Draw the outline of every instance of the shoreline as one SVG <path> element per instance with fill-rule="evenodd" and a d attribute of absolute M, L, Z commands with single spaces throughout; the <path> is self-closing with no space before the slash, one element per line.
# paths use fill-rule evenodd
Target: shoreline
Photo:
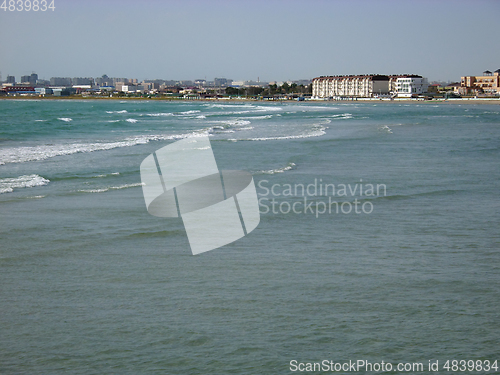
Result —
<path fill-rule="evenodd" d="M 481 104 L 500 105 L 500 98 L 486 99 L 488 98 L 458 98 L 446 99 L 422 100 L 406 98 L 394 99 L 362 98 L 355 98 L 351 100 L 336 100 L 310 99 L 303 101 L 278 99 L 276 100 L 262 100 L 251 98 L 211 98 L 195 99 L 173 98 L 155 98 L 133 97 L 85 97 L 77 96 L 55 97 L 16 96 L 3 96 L 0 100 L 54 100 L 63 101 L 80 100 L 85 101 L 89 100 L 101 101 L 99 100 L 120 101 L 153 101 L 176 102 L 229 102 L 233 103 L 244 102 L 257 102 L 262 103 L 266 102 L 273 103 L 306 103 L 311 102 L 316 103 L 320 103 L 324 102 L 341 104 L 370 103 L 406 103 L 429 104 Z"/>

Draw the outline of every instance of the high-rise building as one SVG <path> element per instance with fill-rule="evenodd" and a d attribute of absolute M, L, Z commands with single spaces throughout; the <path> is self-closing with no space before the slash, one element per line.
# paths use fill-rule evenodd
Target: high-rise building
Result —
<path fill-rule="evenodd" d="M 29 81 L 32 86 L 36 85 L 38 79 L 38 75 L 36 73 L 32 73 L 30 76 Z"/>
<path fill-rule="evenodd" d="M 53 86 L 70 86 L 72 85 L 72 81 L 71 78 L 67 77 L 51 77 L 50 80 L 50 85 Z"/>
<path fill-rule="evenodd" d="M 85 78 L 79 77 L 74 77 L 72 80 L 72 84 L 75 85 L 89 85 L 93 86 L 94 84 L 94 79 L 89 77 L 83 77 Z"/>

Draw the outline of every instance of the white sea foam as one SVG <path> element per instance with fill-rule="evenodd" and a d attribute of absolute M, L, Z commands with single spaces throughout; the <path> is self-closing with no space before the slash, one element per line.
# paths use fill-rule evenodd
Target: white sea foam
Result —
<path fill-rule="evenodd" d="M 350 119 L 354 116 L 350 113 L 344 113 L 342 114 L 338 114 L 332 115 L 329 117 L 336 119 Z"/>
<path fill-rule="evenodd" d="M 121 110 L 117 111 L 106 111 L 106 113 L 111 114 L 115 114 L 128 113 L 128 111 L 126 110 Z"/>
<path fill-rule="evenodd" d="M 260 137 L 240 139 L 227 139 L 230 141 L 261 141 L 276 140 L 297 139 L 315 137 L 319 137 L 325 135 L 327 127 L 321 126 L 315 126 L 307 132 L 300 134 L 296 135 L 280 136 Z"/>
<path fill-rule="evenodd" d="M 8 163 L 16 163 L 43 160 L 57 156 L 70 155 L 78 153 L 84 153 L 107 150 L 124 147 L 128 147 L 140 144 L 146 144 L 151 141 L 168 140 L 174 140 L 192 137 L 199 137 L 211 132 L 214 128 L 206 128 L 194 132 L 181 134 L 161 135 L 147 135 L 125 138 L 127 139 L 111 142 L 81 143 L 31 146 L 27 146 L 7 148 L 0 149 L 0 165 Z"/>
<path fill-rule="evenodd" d="M 44 122 L 48 120 L 38 119 L 34 121 L 37 122 Z"/>
<path fill-rule="evenodd" d="M 280 168 L 270 170 L 266 170 L 260 171 L 260 173 L 265 174 L 270 174 L 283 173 L 286 171 L 294 169 L 294 168 L 296 165 L 297 164 L 291 162 L 287 164 L 287 166 Z"/>
<path fill-rule="evenodd" d="M 142 183 L 135 183 L 133 184 L 128 184 L 117 186 L 111 186 L 103 188 L 97 189 L 78 190 L 78 192 L 89 193 L 99 193 L 106 192 L 110 190 L 117 190 L 134 187 L 145 185 Z"/>
<path fill-rule="evenodd" d="M 57 119 L 65 122 L 71 122 L 72 120 L 72 118 L 59 118 Z"/>
<path fill-rule="evenodd" d="M 181 112 L 177 114 L 175 115 L 188 115 L 195 114 L 200 112 L 200 110 L 190 110 L 188 111 Z"/>
<path fill-rule="evenodd" d="M 210 108 L 218 108 L 222 109 L 227 108 L 253 108 L 257 107 L 251 104 L 206 104 L 205 106 L 209 107 Z"/>
<path fill-rule="evenodd" d="M 173 113 L 169 112 L 163 113 L 164 112 L 160 113 L 150 113 L 146 114 L 147 116 L 156 117 L 169 116 L 173 116 Z"/>
<path fill-rule="evenodd" d="M 392 134 L 392 130 L 389 126 L 385 125 L 378 128 L 378 130 L 382 132 L 384 132 Z"/>
<path fill-rule="evenodd" d="M 114 173 L 106 174 L 101 174 L 90 177 L 92 178 L 104 178 L 110 176 L 117 175 L 121 174 L 118 172 L 112 172 Z"/>
<path fill-rule="evenodd" d="M 14 178 L 8 178 L 0 179 L 0 194 L 13 192 L 16 188 L 28 188 L 46 185 L 51 181 L 33 173 L 32 175 L 25 175 Z"/>
<path fill-rule="evenodd" d="M 136 123 L 139 121 L 136 119 L 129 118 L 125 120 L 128 122 L 131 123 Z"/>
<path fill-rule="evenodd" d="M 276 106 L 255 106 L 255 110 L 256 109 L 259 111 L 282 111 L 283 109 L 282 107 Z"/>
<path fill-rule="evenodd" d="M 210 123 L 221 124 L 224 128 L 233 127 L 241 127 L 246 126 L 251 124 L 251 122 L 247 120 L 239 119 L 231 119 L 229 120 L 225 120 L 213 121 Z M 220 128 L 220 126 L 214 126 L 214 128 Z"/>
<path fill-rule="evenodd" d="M 250 119 L 248 120 L 255 119 L 270 119 L 274 116 L 272 115 L 263 115 L 259 116 L 246 116 L 241 118 L 246 119 Z"/>

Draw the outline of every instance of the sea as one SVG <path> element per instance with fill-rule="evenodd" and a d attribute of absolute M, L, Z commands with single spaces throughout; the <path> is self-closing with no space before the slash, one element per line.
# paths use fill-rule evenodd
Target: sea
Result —
<path fill-rule="evenodd" d="M 315 102 L 104 100 L 0 100 L 0 374 L 243 374 L 350 373 L 362 374 L 437 373 L 500 374 L 500 105 L 488 104 L 417 102 Z M 153 152 L 176 141 L 208 135 L 219 170 L 244 170 L 252 174 L 259 200 L 260 224 L 243 238 L 211 251 L 193 256 L 182 219 L 150 216 L 144 201 L 139 164 Z"/>

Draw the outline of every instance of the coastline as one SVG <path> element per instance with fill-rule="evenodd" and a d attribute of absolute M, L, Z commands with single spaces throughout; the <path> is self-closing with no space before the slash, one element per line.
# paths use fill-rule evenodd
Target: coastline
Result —
<path fill-rule="evenodd" d="M 89 97 L 75 96 L 53 97 L 25 96 L 2 96 L 0 100 L 62 100 L 82 100 L 86 101 L 89 100 L 134 101 L 157 101 L 180 102 L 229 102 L 233 103 L 244 102 L 274 102 L 286 103 L 331 102 L 348 104 L 351 103 L 406 103 L 429 104 L 481 104 L 500 105 L 500 98 L 494 98 L 490 99 L 486 98 L 457 98 L 445 99 L 423 100 L 408 98 L 391 99 L 369 98 L 353 98 L 350 100 L 337 100 L 309 99 L 302 101 L 284 99 L 266 100 L 251 98 L 204 98 L 196 99 L 153 97 L 155 98 L 139 97 Z"/>

